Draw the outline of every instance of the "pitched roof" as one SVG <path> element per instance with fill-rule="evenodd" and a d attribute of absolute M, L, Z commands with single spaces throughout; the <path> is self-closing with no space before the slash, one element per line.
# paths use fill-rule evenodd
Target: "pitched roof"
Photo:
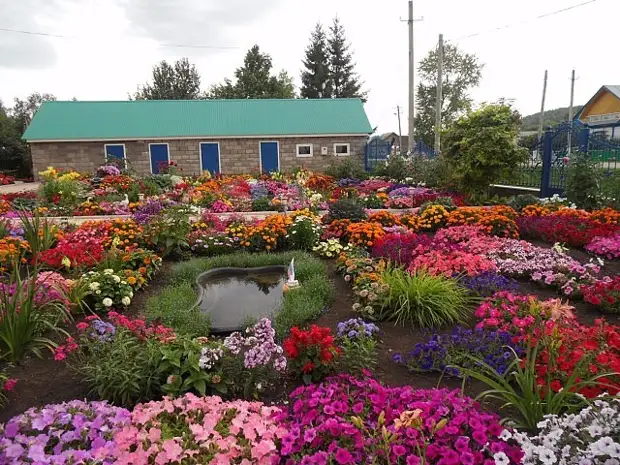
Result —
<path fill-rule="evenodd" d="M 23 138 L 29 142 L 63 140 L 121 140 L 161 138 L 259 136 L 370 134 L 372 130 L 361 100 L 357 99 L 250 99 L 246 100 L 173 100 L 45 102 L 36 113 Z"/>
<path fill-rule="evenodd" d="M 620 100 L 620 85 L 603 85 L 593 96 L 577 113 L 574 117 L 574 120 L 579 120 L 584 112 L 600 95 L 606 91 L 610 92 L 613 95 Z"/>

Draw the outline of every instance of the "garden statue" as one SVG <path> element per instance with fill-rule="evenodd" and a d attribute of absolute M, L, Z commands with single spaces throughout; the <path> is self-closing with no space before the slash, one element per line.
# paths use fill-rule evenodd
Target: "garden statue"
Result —
<path fill-rule="evenodd" d="M 295 278 L 294 258 L 293 258 L 290 263 L 287 273 L 287 280 L 285 284 L 284 285 L 283 289 L 285 292 L 289 290 L 294 288 L 299 287 L 299 283 Z"/>

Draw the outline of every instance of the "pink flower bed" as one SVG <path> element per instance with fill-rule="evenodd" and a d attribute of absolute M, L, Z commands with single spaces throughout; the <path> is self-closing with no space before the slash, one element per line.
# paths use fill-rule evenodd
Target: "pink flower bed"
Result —
<path fill-rule="evenodd" d="M 596 237 L 591 240 L 590 243 L 585 246 L 585 249 L 590 252 L 608 259 L 615 259 L 620 258 L 620 234 L 608 237 Z"/>
<path fill-rule="evenodd" d="M 165 398 L 161 401 L 137 405 L 131 415 L 131 424 L 120 431 L 115 437 L 117 448 L 116 465 L 142 465 L 174 463 L 224 465 L 232 464 L 243 465 L 271 465 L 279 461 L 277 445 L 287 432 L 284 426 L 275 421 L 275 414 L 279 413 L 279 408 L 266 406 L 258 402 L 232 401 L 227 403 L 218 397 L 199 397 L 187 393 L 184 397 L 173 399 Z"/>
<path fill-rule="evenodd" d="M 493 262 L 482 256 L 471 254 L 462 250 L 454 249 L 453 250 L 440 248 L 427 251 L 426 253 L 416 256 L 411 262 L 408 269 L 412 273 L 420 269 L 426 269 L 431 275 L 442 275 L 450 277 L 454 275 L 463 274 L 470 276 L 475 276 L 488 271 L 496 271 L 497 268 Z"/>

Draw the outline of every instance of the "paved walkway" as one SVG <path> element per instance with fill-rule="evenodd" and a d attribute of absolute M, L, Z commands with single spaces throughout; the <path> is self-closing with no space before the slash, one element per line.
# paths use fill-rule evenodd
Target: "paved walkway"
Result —
<path fill-rule="evenodd" d="M 6 185 L 0 185 L 0 194 L 4 194 L 20 192 L 31 191 L 37 191 L 42 184 L 39 182 L 35 182 L 31 183 L 18 183 Z"/>

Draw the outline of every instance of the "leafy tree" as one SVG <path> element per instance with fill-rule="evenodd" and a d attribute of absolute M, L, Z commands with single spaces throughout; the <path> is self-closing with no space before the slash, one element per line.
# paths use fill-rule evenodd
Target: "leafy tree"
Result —
<path fill-rule="evenodd" d="M 569 113 L 569 107 L 558 108 L 549 110 L 545 110 L 544 121 L 544 127 L 552 126 L 552 127 L 564 122 L 568 121 Z M 538 129 L 539 123 L 540 112 L 523 117 L 521 131 L 533 131 Z M 573 115 L 575 115 L 581 110 L 582 106 L 580 105 L 573 106 Z"/>
<path fill-rule="evenodd" d="M 15 120 L 17 124 L 17 128 L 21 136 L 32 120 L 36 112 L 43 103 L 47 101 L 54 101 L 57 99 L 54 95 L 46 93 L 41 94 L 37 92 L 31 94 L 24 100 L 17 98 L 14 99 L 14 105 L 10 112 L 11 115 Z"/>
<path fill-rule="evenodd" d="M 463 114 L 471 109 L 472 101 L 468 91 L 480 84 L 483 66 L 475 54 L 469 54 L 459 50 L 457 46 L 450 44 L 445 44 L 444 49 L 442 107 L 442 128 L 446 127 L 455 121 Z M 416 101 L 417 113 L 415 119 L 416 138 L 423 141 L 431 147 L 434 142 L 437 86 L 438 50 L 434 49 L 421 61 L 418 68 L 420 81 L 416 93 Z"/>
<path fill-rule="evenodd" d="M 0 103 L 0 168 L 5 169 L 11 169 L 18 168 L 24 155 L 25 147 L 21 140 L 21 134 L 18 128 L 18 122 L 8 114 L 8 110 Z"/>
<path fill-rule="evenodd" d="M 165 61 L 165 60 L 153 67 L 152 74 L 152 84 L 147 83 L 139 89 L 133 97 L 137 100 L 163 100 L 202 99 L 202 94 L 200 88 L 200 76 L 195 66 L 189 62 L 188 58 L 182 58 L 172 65 Z"/>
<path fill-rule="evenodd" d="M 332 95 L 332 86 L 327 45 L 327 37 L 322 25 L 318 22 L 314 30 L 311 35 L 311 41 L 305 52 L 305 57 L 303 64 L 305 68 L 302 72 L 301 76 L 302 86 L 300 92 L 302 98 L 330 98 Z"/>
<path fill-rule="evenodd" d="M 480 109 L 470 112 L 453 123 L 445 133 L 444 139 L 445 143 L 440 159 L 447 171 L 446 176 L 448 186 L 470 194 L 481 194 L 487 191 L 489 186 L 514 169 L 527 158 L 527 150 L 518 146 L 517 141 L 521 120 L 520 114 L 509 105 L 492 104 L 494 105 L 483 105 Z"/>
<path fill-rule="evenodd" d="M 271 55 L 261 52 L 258 45 L 254 45 L 246 54 L 243 65 L 235 71 L 235 82 L 229 79 L 225 79 L 223 84 L 214 85 L 210 90 L 209 98 L 220 99 L 257 99 L 280 98 L 295 98 L 293 79 L 283 70 L 277 75 L 271 75 L 273 65 Z"/>
<path fill-rule="evenodd" d="M 360 98 L 365 101 L 367 93 L 361 90 L 362 85 L 357 74 L 354 70 L 355 65 L 350 50 L 350 46 L 347 42 L 344 28 L 337 17 L 330 28 L 330 36 L 327 41 L 327 46 L 329 61 L 329 70 L 331 81 L 332 98 Z"/>

